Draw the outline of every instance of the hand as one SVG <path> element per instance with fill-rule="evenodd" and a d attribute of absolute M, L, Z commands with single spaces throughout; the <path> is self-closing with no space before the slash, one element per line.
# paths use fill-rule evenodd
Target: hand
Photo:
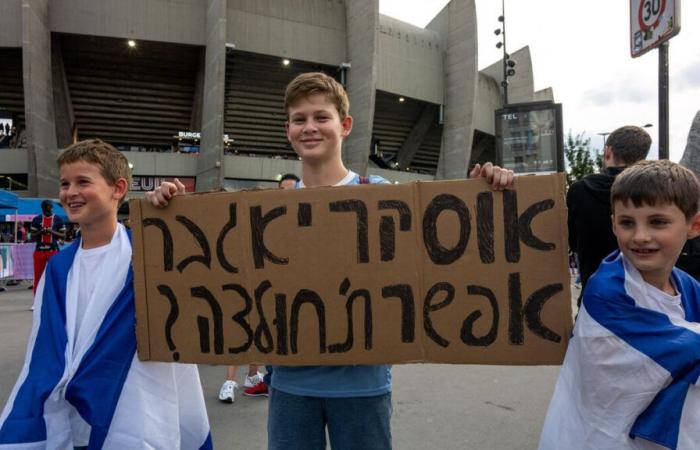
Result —
<path fill-rule="evenodd" d="M 185 186 L 175 177 L 174 182 L 164 182 L 153 191 L 146 193 L 146 198 L 153 206 L 160 207 L 164 207 L 168 205 L 173 196 L 185 194 Z"/>
<path fill-rule="evenodd" d="M 470 178 L 482 177 L 491 185 L 493 190 L 502 190 L 507 188 L 511 188 L 514 186 L 515 178 L 514 172 L 509 169 L 505 169 L 494 165 L 490 162 L 486 162 L 483 166 L 477 163 L 470 173 Z"/>

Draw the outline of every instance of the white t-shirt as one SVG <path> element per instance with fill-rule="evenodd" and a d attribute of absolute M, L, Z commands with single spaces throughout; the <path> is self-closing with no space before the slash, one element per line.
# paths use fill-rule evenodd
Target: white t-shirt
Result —
<path fill-rule="evenodd" d="M 79 334 L 81 326 L 87 307 L 93 296 L 97 282 L 101 278 L 97 275 L 106 267 L 105 260 L 112 243 L 106 245 L 90 249 L 79 248 L 76 254 L 74 262 L 74 268 L 76 263 L 80 266 L 77 279 L 78 293 L 76 305 L 76 335 Z"/>

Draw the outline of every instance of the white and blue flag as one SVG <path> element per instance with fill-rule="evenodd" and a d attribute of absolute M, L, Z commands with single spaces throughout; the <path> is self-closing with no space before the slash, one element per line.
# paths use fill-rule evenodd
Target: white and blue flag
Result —
<path fill-rule="evenodd" d="M 86 446 L 90 449 L 211 449 L 212 442 L 197 366 L 191 365 L 139 361 L 136 354 L 134 290 L 130 238 L 123 226 L 119 225 L 100 266 L 90 267 L 81 262 L 80 240 L 51 258 L 37 288 L 33 321 L 24 365 L 0 418 L 0 449 L 50 449 L 71 450 L 76 446 Z M 93 286 L 86 292 L 84 284 Z M 77 283 L 88 278 L 89 283 Z"/>
<path fill-rule="evenodd" d="M 700 284 L 678 269 L 673 270 L 672 281 L 680 296 L 671 296 L 646 283 L 631 263 L 619 251 L 608 256 L 586 286 L 583 302 L 545 420 L 540 443 L 540 450 L 559 449 L 700 449 L 700 388 L 698 384 L 700 369 Z"/>

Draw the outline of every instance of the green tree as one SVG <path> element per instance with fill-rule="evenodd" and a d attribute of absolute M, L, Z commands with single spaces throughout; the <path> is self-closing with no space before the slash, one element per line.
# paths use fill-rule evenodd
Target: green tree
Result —
<path fill-rule="evenodd" d="M 569 186 L 575 181 L 579 180 L 585 176 L 597 172 L 601 167 L 600 156 L 597 151 L 593 157 L 590 145 L 590 138 L 584 139 L 581 133 L 574 136 L 569 130 L 564 148 L 567 165 L 566 178 Z"/>

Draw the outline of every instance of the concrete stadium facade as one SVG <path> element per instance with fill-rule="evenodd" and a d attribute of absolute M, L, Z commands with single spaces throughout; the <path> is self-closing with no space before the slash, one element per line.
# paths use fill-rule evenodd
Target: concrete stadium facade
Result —
<path fill-rule="evenodd" d="M 502 106 L 500 60 L 480 72 L 477 65 L 477 26 L 474 0 L 453 0 L 423 29 L 380 14 L 376 0 L 6 0 L 0 2 L 0 109 L 9 111 L 26 134 L 19 148 L 0 150 L 0 176 L 27 179 L 17 190 L 26 195 L 56 197 L 58 184 L 55 159 L 60 149 L 77 139 L 99 137 L 125 150 L 136 177 L 191 177 L 198 191 L 270 183 L 282 172 L 300 172 L 300 164 L 284 137 L 283 86 L 298 73 L 320 69 L 346 84 L 355 128 L 344 144 L 343 155 L 346 165 L 360 174 L 378 173 L 393 181 L 464 178 L 471 162 L 494 159 L 494 111 Z M 551 88 L 535 92 L 530 51 L 526 46 L 510 55 L 518 62 L 516 75 L 510 79 L 509 100 L 513 103 L 553 99 Z M 198 148 L 196 156 L 179 152 L 183 148 Z M 180 140 L 195 139 L 189 147 Z"/>

